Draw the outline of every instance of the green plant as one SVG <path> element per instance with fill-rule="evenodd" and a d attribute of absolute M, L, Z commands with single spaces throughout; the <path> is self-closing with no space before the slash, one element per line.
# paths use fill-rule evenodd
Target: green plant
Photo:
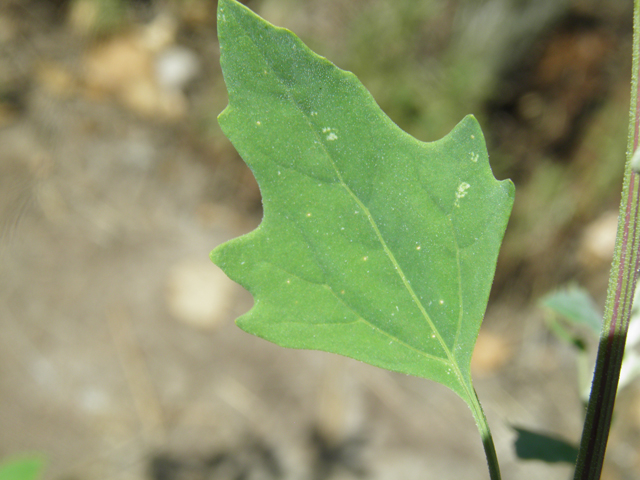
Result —
<path fill-rule="evenodd" d="M 466 117 L 443 139 L 430 143 L 418 142 L 392 123 L 357 79 L 309 50 L 292 32 L 270 25 L 234 0 L 219 0 L 218 19 L 221 61 L 230 103 L 218 119 L 223 130 L 254 173 L 263 194 L 264 218 L 257 230 L 217 247 L 210 256 L 229 276 L 249 290 L 256 300 L 253 309 L 236 321 L 242 329 L 285 347 L 317 349 L 342 354 L 377 366 L 437 381 L 449 387 L 467 403 L 476 421 L 486 453 L 491 479 L 500 479 L 499 466 L 488 425 L 473 387 L 469 364 L 488 298 L 498 252 L 513 202 L 514 188 L 510 181 L 497 181 L 491 172 L 482 133 L 474 117 Z M 599 478 L 632 300 L 640 229 L 635 228 L 640 180 L 627 167 L 617 247 L 595 379 L 576 471 L 576 479 Z M 637 143 L 636 133 L 630 137 L 633 152 Z M 632 115 L 632 133 L 637 122 Z M 637 80 L 637 59 L 633 86 Z"/>

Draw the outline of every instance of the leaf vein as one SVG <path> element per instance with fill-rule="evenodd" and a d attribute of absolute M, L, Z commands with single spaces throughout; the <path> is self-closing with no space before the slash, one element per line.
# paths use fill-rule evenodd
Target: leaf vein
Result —
<path fill-rule="evenodd" d="M 330 285 L 323 283 L 318 283 L 307 280 L 293 273 L 288 271 L 280 266 L 269 262 L 263 262 L 268 265 L 269 265 L 275 269 L 285 273 L 302 281 L 319 286 L 326 286 L 334 298 L 346 309 L 350 311 L 356 316 L 355 320 L 348 322 L 341 322 L 340 325 L 347 325 L 361 322 L 365 324 L 396 342 L 426 358 L 443 363 L 446 365 L 452 365 L 451 361 L 447 359 L 430 354 L 416 348 L 394 335 L 377 326 L 372 322 L 366 319 L 357 311 L 334 292 Z M 282 324 L 304 324 L 304 322 L 298 322 L 293 321 L 289 322 L 282 322 Z"/>
<path fill-rule="evenodd" d="M 331 155 L 324 140 L 316 130 L 310 118 L 292 94 L 288 85 L 276 73 L 265 53 L 255 38 L 248 34 L 253 44 L 260 53 L 285 92 L 288 99 L 306 119 L 312 133 L 316 136 L 326 155 L 328 161 L 333 169 L 340 184 L 356 203 L 364 211 L 373 230 L 385 253 L 393 265 L 408 293 L 435 336 L 446 355 L 448 364 L 451 365 L 459 382 L 470 396 L 471 395 L 454 356 L 422 303 L 411 286 L 407 278 L 381 233 L 370 211 L 344 180 Z M 292 35 L 287 29 L 281 29 L 286 33 Z M 353 75 L 346 71 L 345 75 Z M 391 339 L 392 336 L 387 333 Z"/>

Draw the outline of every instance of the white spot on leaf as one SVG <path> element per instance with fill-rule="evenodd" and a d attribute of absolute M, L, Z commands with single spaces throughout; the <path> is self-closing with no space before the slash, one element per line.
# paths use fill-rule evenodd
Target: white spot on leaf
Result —
<path fill-rule="evenodd" d="M 459 207 L 459 201 L 466 196 L 467 192 L 467 191 L 470 187 L 469 183 L 463 182 L 458 186 L 458 188 L 455 195 L 455 197 L 456 195 L 455 206 Z"/>
<path fill-rule="evenodd" d="M 338 139 L 338 136 L 333 132 L 331 127 L 326 127 L 322 128 L 322 133 L 327 134 L 326 136 L 326 140 L 329 141 L 334 141 Z"/>

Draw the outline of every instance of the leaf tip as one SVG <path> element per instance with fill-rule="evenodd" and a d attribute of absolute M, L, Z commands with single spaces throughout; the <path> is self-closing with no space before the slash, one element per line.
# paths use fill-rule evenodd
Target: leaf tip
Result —
<path fill-rule="evenodd" d="M 515 185 L 511 179 L 507 178 L 499 181 L 502 186 L 506 191 L 512 203 L 515 197 Z"/>
<path fill-rule="evenodd" d="M 226 243 L 222 243 L 224 244 L 219 245 L 209 252 L 209 257 L 212 263 L 224 270 L 224 263 L 222 256 L 222 249 L 225 247 Z"/>

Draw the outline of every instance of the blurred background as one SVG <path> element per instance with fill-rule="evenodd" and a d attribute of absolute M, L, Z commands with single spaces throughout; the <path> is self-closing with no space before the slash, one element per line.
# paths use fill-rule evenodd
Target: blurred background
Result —
<path fill-rule="evenodd" d="M 40 453 L 46 460 L 44 479 L 256 480 L 435 479 L 488 479 L 482 447 L 467 406 L 444 387 L 320 352 L 286 350 L 240 332 L 232 320 L 250 308 L 253 299 L 208 261 L 208 252 L 219 243 L 256 228 L 261 218 L 260 192 L 251 174 L 221 132 L 215 118 L 228 102 L 220 70 L 214 0 L 0 0 L 0 459 L 23 453 Z M 516 182 L 516 201 L 499 262 L 487 315 L 473 359 L 475 384 L 491 424 L 505 479 L 570 479 L 570 464 L 518 460 L 515 453 L 516 426 L 575 442 L 579 439 L 583 416 L 574 350 L 549 332 L 539 298 L 569 282 L 583 286 L 602 306 L 613 248 L 627 136 L 632 22 L 632 0 L 249 0 L 247 5 L 272 23 L 292 29 L 315 51 L 359 77 L 388 115 L 405 130 L 425 142 L 442 137 L 466 114 L 474 113 L 484 128 L 494 174 Z M 640 385 L 630 384 L 619 396 L 604 480 L 640 478 Z"/>

